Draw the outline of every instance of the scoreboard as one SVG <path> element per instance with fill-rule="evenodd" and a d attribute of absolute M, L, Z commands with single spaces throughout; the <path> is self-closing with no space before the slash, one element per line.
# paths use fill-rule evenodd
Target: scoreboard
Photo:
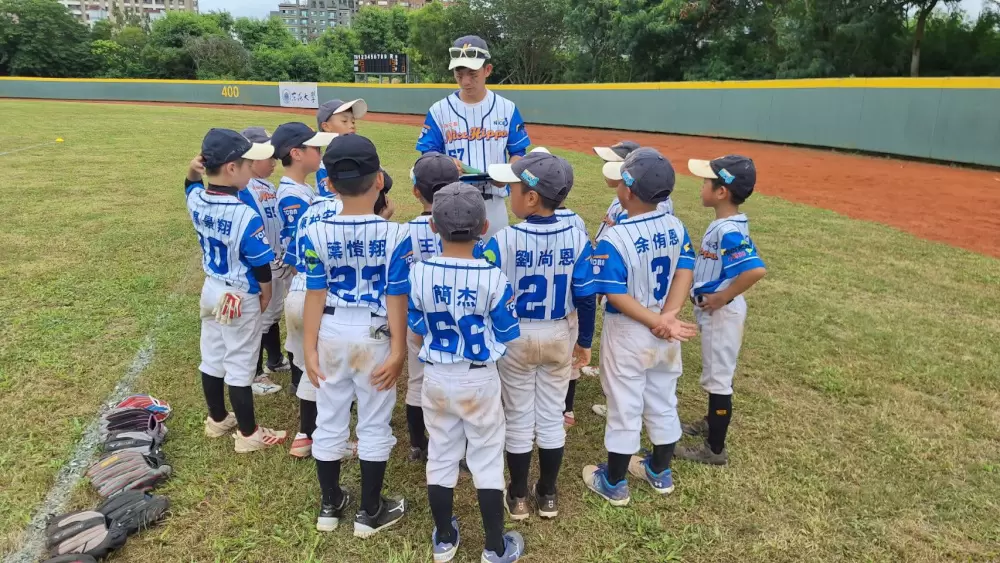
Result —
<path fill-rule="evenodd" d="M 391 54 L 377 53 L 371 54 L 353 55 L 354 73 L 359 74 L 408 74 L 408 56 L 405 54 Z"/>

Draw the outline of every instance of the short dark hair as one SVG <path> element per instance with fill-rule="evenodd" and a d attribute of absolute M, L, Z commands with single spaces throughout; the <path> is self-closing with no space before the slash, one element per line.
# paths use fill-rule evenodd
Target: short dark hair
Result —
<path fill-rule="evenodd" d="M 290 166 L 293 162 L 291 155 L 291 150 L 297 149 L 301 150 L 305 150 L 310 147 L 303 145 L 301 146 L 294 147 L 291 149 L 289 149 L 289 153 L 281 158 L 280 160 L 283 166 L 286 167 Z"/>
<path fill-rule="evenodd" d="M 218 176 L 221 172 L 221 168 L 226 165 L 223 164 L 216 167 L 210 168 L 206 168 L 205 176 Z M 231 162 L 235 163 L 239 168 L 247 160 L 241 157 L 234 161 Z"/>
<path fill-rule="evenodd" d="M 743 197 L 738 195 L 728 188 L 728 186 L 724 183 L 722 179 L 717 178 L 711 180 L 714 189 L 726 188 L 729 195 L 730 200 L 733 204 L 738 206 L 742 204 L 746 201 L 746 197 Z"/>
<path fill-rule="evenodd" d="M 550 198 L 533 189 L 528 184 L 521 182 L 521 188 L 522 194 L 526 194 L 529 192 L 534 191 L 540 199 L 542 207 L 550 211 L 556 210 L 563 202 L 566 198 L 557 201 Z"/>
<path fill-rule="evenodd" d="M 331 180 L 334 190 L 341 195 L 349 197 L 362 195 L 368 192 L 374 186 L 376 177 L 379 172 L 376 172 L 359 177 L 336 180 Z"/>

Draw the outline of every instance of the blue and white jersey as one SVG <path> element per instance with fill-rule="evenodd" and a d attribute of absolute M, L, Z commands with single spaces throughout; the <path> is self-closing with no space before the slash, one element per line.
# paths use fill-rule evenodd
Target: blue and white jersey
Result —
<path fill-rule="evenodd" d="M 692 295 L 715 293 L 726 289 L 737 276 L 746 271 L 766 267 L 750 237 L 748 220 L 745 214 L 738 214 L 731 217 L 714 220 L 708 227 L 695 263 Z"/>
<path fill-rule="evenodd" d="M 610 227 L 620 222 L 629 216 L 622 206 L 617 196 L 609 206 L 604 219 L 598 229 L 595 240 L 600 241 L 607 232 Z M 672 200 L 669 197 L 657 205 L 657 210 L 668 214 L 673 215 L 674 209 Z"/>
<path fill-rule="evenodd" d="M 481 256 L 503 271 L 515 289 L 517 317 L 522 321 L 541 321 L 562 319 L 575 310 L 573 298 L 593 295 L 596 291 L 590 260 L 592 248 L 586 233 L 552 216 L 550 221 L 540 217 L 536 223 L 534 218 L 516 225 L 503 228 L 481 248 Z"/>
<path fill-rule="evenodd" d="M 329 293 L 326 302 L 329 307 L 367 307 L 380 316 L 386 316 L 385 295 L 407 295 L 410 289 L 408 276 L 413 254 L 407 226 L 389 222 L 378 216 L 372 215 L 338 215 L 330 218 L 310 217 L 299 237 L 299 247 L 305 261 L 308 290 L 326 289 Z M 326 201 L 323 206 L 332 206 L 334 202 Z"/>
<path fill-rule="evenodd" d="M 265 227 L 258 213 L 233 195 L 211 192 L 207 191 L 201 182 L 186 186 L 186 204 L 203 252 L 203 270 L 207 276 L 226 283 L 235 289 L 252 294 L 260 293 L 260 286 L 250 268 L 266 265 L 275 259 L 265 232 Z"/>
<path fill-rule="evenodd" d="M 284 251 L 282 259 L 286 265 L 296 266 L 297 260 L 296 251 L 298 247 L 295 243 L 297 226 L 300 218 L 318 196 L 317 192 L 307 184 L 300 184 L 288 177 L 282 177 L 277 192 L 279 212 L 282 218 L 281 247 Z"/>
<path fill-rule="evenodd" d="M 343 202 L 338 198 L 317 197 L 313 201 L 312 205 L 301 215 L 295 233 L 301 233 L 306 225 L 323 219 L 330 219 L 341 212 L 343 208 Z M 306 291 L 306 265 L 302 258 L 303 254 L 299 245 L 300 237 L 296 236 L 295 249 L 291 254 L 296 258 L 296 274 L 292 279 L 288 291 Z"/>
<path fill-rule="evenodd" d="M 555 210 L 555 216 L 560 220 L 582 231 L 589 236 L 584 220 L 575 212 L 566 208 L 560 208 Z"/>
<path fill-rule="evenodd" d="M 281 232 L 283 224 L 278 207 L 277 189 L 267 179 L 252 178 L 245 189 L 238 192 L 239 199 L 255 210 L 260 216 L 263 222 L 266 234 L 273 252 L 280 262 L 284 254 L 284 250 L 281 244 Z"/>
<path fill-rule="evenodd" d="M 609 229 L 604 238 L 599 242 L 592 259 L 598 293 L 607 294 L 629 294 L 646 308 L 663 309 L 674 274 L 677 269 L 694 269 L 695 259 L 690 239 L 682 222 L 673 216 L 657 210 L 631 218 L 627 218 Z M 608 301 L 605 310 L 610 313 L 619 313 Z"/>
<path fill-rule="evenodd" d="M 424 362 L 451 364 L 466 362 L 484 363 L 496 361 L 506 353 L 505 343 L 517 338 L 520 334 L 512 288 L 502 272 L 482 260 L 453 258 L 435 256 L 414 265 L 409 277 L 410 287 L 408 324 L 412 331 L 425 337 L 418 357 Z"/>
<path fill-rule="evenodd" d="M 488 90 L 483 101 L 476 104 L 467 104 L 460 99 L 457 91 L 433 105 L 428 112 L 415 148 L 421 153 L 432 151 L 443 153 L 485 173 L 489 165 L 506 163 L 510 156 L 524 156 L 530 143 L 523 119 L 513 102 Z M 507 188 L 495 186 L 485 181 L 482 188 L 485 193 L 503 197 L 508 196 Z"/>
<path fill-rule="evenodd" d="M 315 176 L 317 190 L 319 195 L 325 197 L 331 197 L 337 195 L 330 191 L 330 187 L 329 176 L 324 164 L 321 162 Z"/>
<path fill-rule="evenodd" d="M 430 223 L 431 216 L 428 214 L 423 214 L 411 220 L 408 224 L 413 252 L 413 261 L 422 261 L 437 255 L 441 252 L 441 241 L 440 236 L 436 234 L 431 230 Z"/>

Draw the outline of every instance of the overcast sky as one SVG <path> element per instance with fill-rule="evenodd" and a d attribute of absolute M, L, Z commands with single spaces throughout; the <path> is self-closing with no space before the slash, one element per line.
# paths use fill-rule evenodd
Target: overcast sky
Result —
<path fill-rule="evenodd" d="M 218 10 L 228 11 L 236 17 L 266 17 L 269 12 L 277 9 L 278 0 L 199 0 L 200 12 L 208 12 Z M 962 0 L 962 6 L 969 13 L 975 17 L 980 11 L 984 0 Z"/>

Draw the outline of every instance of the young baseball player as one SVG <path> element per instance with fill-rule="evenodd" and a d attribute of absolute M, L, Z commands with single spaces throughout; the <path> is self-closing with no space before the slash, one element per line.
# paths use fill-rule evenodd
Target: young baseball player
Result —
<path fill-rule="evenodd" d="M 333 99 L 319 106 L 317 110 L 317 126 L 319 131 L 340 135 L 356 133 L 356 121 L 362 119 L 368 110 L 367 103 L 362 99 L 357 99 L 346 102 L 339 99 Z M 322 161 L 319 168 L 316 172 L 316 183 L 320 196 L 336 196 L 330 190 L 328 175 Z"/>
<path fill-rule="evenodd" d="M 454 160 L 440 153 L 430 152 L 419 157 L 411 170 L 411 178 L 413 182 L 413 195 L 422 206 L 423 212 L 408 223 L 414 262 L 422 261 L 438 254 L 441 243 L 440 238 L 431 229 L 430 222 L 435 193 L 446 185 L 459 181 L 460 172 Z M 407 364 L 408 380 L 405 400 L 407 425 L 410 442 L 409 461 L 426 461 L 428 444 L 421 399 L 421 384 L 423 376 L 423 365 L 417 357 L 421 348 L 421 338 L 410 329 L 407 336 L 408 360 Z"/>
<path fill-rule="evenodd" d="M 521 337 L 509 343 L 507 353 L 499 362 L 503 399 L 507 425 L 506 448 L 510 480 L 505 504 L 512 519 L 523 520 L 530 516 L 528 478 L 534 442 L 538 443 L 540 477 L 532 492 L 539 516 L 552 519 L 558 515 L 556 479 L 561 466 L 566 435 L 563 412 L 572 369 L 589 363 L 596 308 L 593 274 L 590 259 L 592 248 L 586 233 L 558 219 L 554 213 L 571 190 L 573 183 L 572 169 L 566 160 L 542 151 L 534 151 L 515 163 L 491 165 L 488 170 L 492 179 L 511 185 L 511 205 L 513 213 L 525 221 L 501 230 L 485 245 L 482 255 L 506 274 L 515 289 L 518 318 L 521 323 Z M 579 335 L 571 341 L 569 315 L 578 309 Z"/>
<path fill-rule="evenodd" d="M 287 334 L 285 344 L 292 371 L 291 384 L 299 400 L 300 412 L 300 428 L 292 443 L 289 454 L 297 458 L 305 458 L 311 456 L 312 434 L 316 425 L 316 390 L 308 378 L 302 379 L 305 357 L 302 349 L 303 335 L 303 320 L 302 313 L 305 300 L 306 280 L 304 263 L 299 260 L 297 236 L 299 223 L 309 208 L 319 197 L 315 190 L 306 183 L 306 177 L 318 169 L 321 158 L 321 148 L 329 143 L 336 136 L 331 133 L 316 133 L 305 124 L 293 122 L 280 125 L 272 135 L 271 142 L 275 151 L 275 157 L 281 160 L 285 173 L 280 181 L 277 196 L 278 210 L 282 220 L 281 247 L 284 252 L 283 263 L 297 272 L 290 281 L 284 307 Z"/>
<path fill-rule="evenodd" d="M 694 256 L 686 230 L 680 220 L 656 208 L 673 190 L 675 178 L 670 162 L 655 150 L 646 148 L 634 151 L 622 162 L 608 162 L 604 167 L 605 178 L 618 182 L 617 195 L 629 216 L 610 228 L 593 255 L 597 291 L 607 296 L 601 347 L 601 382 L 609 404 L 604 441 L 608 453 L 607 464 L 583 467 L 583 480 L 588 487 L 615 506 L 625 506 L 630 500 L 629 488 L 625 478 L 626 471 L 647 481 L 657 493 L 666 494 L 674 490 L 670 462 L 681 431 L 676 409 L 676 383 L 682 372 L 680 341 L 694 335 L 696 326 L 679 321 L 676 316 L 685 302 L 691 285 Z M 653 446 L 653 452 L 642 458 L 633 455 L 639 450 L 643 422 Z"/>
<path fill-rule="evenodd" d="M 593 147 L 594 152 L 606 162 L 621 162 L 633 151 L 641 147 L 633 141 L 623 140 L 609 147 Z M 605 216 L 596 234 L 596 240 L 600 241 L 610 227 L 627 217 L 627 213 L 617 196 L 609 206 Z M 657 209 L 673 215 L 673 201 L 669 198 L 659 203 Z M 610 188 L 616 188 L 617 184 L 612 180 L 605 180 Z"/>
<path fill-rule="evenodd" d="M 524 539 L 517 533 L 503 531 L 503 444 L 505 427 L 496 362 L 505 354 L 505 344 L 520 336 L 512 288 L 503 272 L 474 257 L 475 246 L 488 227 L 485 204 L 477 188 L 457 182 L 441 188 L 434 196 L 431 229 L 440 236 L 442 251 L 415 264 L 410 275 L 409 326 L 422 339 L 419 357 L 425 366 L 421 400 L 427 417 L 430 440 L 426 471 L 429 501 L 435 525 L 432 536 L 434 562 L 452 561 L 460 541 L 457 519 L 453 515 L 453 498 L 461 460 L 465 455 L 477 490 L 486 543 L 480 561 L 493 563 L 517 561 L 524 552 Z"/>
<path fill-rule="evenodd" d="M 239 199 L 255 210 L 260 215 L 265 227 L 265 232 L 277 259 L 271 264 L 272 274 L 272 297 L 267 308 L 262 315 L 262 344 L 257 360 L 256 375 L 252 387 L 254 394 L 263 395 L 280 392 L 281 386 L 273 382 L 266 374 L 289 370 L 289 365 L 282 353 L 279 322 L 284 306 L 284 299 L 293 269 L 285 267 L 282 262 L 283 253 L 280 234 L 282 223 L 277 204 L 277 190 L 268 180 L 275 170 L 275 158 L 253 161 L 251 165 L 252 176 L 245 189 L 239 192 Z M 250 127 L 241 132 L 251 142 L 265 144 L 270 143 L 270 136 L 263 127 Z M 267 351 L 267 364 L 264 363 L 264 351 Z"/>
<path fill-rule="evenodd" d="M 738 208 L 753 192 L 756 180 L 756 171 L 752 159 L 743 156 L 731 155 L 712 160 L 690 160 L 688 166 L 691 173 L 704 179 L 701 191 L 702 205 L 714 209 L 716 218 L 708 227 L 696 260 L 691 298 L 701 333 L 703 370 L 700 383 L 708 395 L 708 411 L 706 417 L 697 423 L 683 426 L 687 434 L 705 437 L 705 442 L 697 448 L 679 447 L 676 453 L 678 457 L 701 463 L 724 466 L 728 461 L 725 441 L 732 414 L 733 379 L 742 338 L 747 309 L 743 294 L 767 274 L 765 266 L 750 236 L 747 217 Z"/>
<path fill-rule="evenodd" d="M 349 500 L 340 486 L 341 462 L 350 433 L 351 405 L 356 397 L 358 416 L 357 433 L 361 472 L 361 499 L 354 525 L 354 536 L 366 538 L 398 522 L 406 510 L 405 500 L 381 497 L 387 461 L 396 442 L 390 423 L 396 396 L 395 385 L 406 359 L 406 341 L 408 278 L 412 249 L 406 226 L 386 221 L 373 213 L 374 204 L 384 184 L 378 154 L 370 139 L 357 135 L 342 135 L 333 140 L 323 157 L 333 189 L 340 195 L 343 211 L 326 219 L 323 214 L 339 202 L 328 200 L 319 203 L 299 236 L 307 274 L 307 291 L 304 314 L 306 374 L 317 390 L 317 427 L 313 434 L 312 456 L 317 460 L 317 472 L 322 494 L 322 505 L 316 529 L 327 532 L 337 527 Z"/>
<path fill-rule="evenodd" d="M 286 433 L 258 426 L 255 417 L 253 393 L 251 389 L 260 341 L 262 312 L 267 309 L 272 293 L 270 263 L 275 260 L 260 215 L 238 199 L 238 193 L 251 179 L 251 161 L 270 159 L 274 150 L 270 145 L 252 143 L 237 132 L 225 129 L 211 129 L 204 138 L 201 153 L 192 163 L 185 182 L 186 202 L 203 254 L 203 267 L 206 277 L 201 296 L 201 378 L 209 414 L 205 421 L 205 434 L 210 437 L 220 437 L 234 432 L 235 450 L 242 454 L 283 443 Z M 235 415 L 226 411 L 224 399 L 224 384 L 228 384 L 230 399 Z"/>

